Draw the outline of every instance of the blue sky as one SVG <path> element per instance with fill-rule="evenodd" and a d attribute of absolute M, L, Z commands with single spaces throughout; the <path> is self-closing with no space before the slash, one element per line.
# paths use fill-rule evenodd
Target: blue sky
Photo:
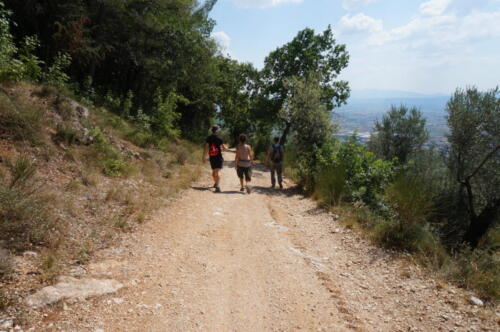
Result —
<path fill-rule="evenodd" d="M 351 57 L 350 65 L 342 74 L 342 79 L 348 80 L 353 89 L 374 89 L 411 91 L 425 93 L 451 93 L 455 88 L 475 85 L 482 89 L 490 89 L 500 84 L 500 0 L 219 0 L 210 16 L 217 22 L 213 35 L 223 51 L 239 61 L 250 62 L 261 69 L 265 57 L 269 52 L 291 40 L 299 30 L 309 27 L 322 32 L 329 24 L 333 27 L 337 41 L 346 44 Z"/>

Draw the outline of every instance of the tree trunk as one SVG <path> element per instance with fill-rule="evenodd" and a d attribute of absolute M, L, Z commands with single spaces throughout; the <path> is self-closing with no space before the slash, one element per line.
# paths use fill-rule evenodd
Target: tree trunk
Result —
<path fill-rule="evenodd" d="M 280 144 L 284 146 L 286 143 L 287 137 L 290 131 L 291 127 L 291 123 L 286 123 L 285 129 L 284 130 L 280 139 Z"/>
<path fill-rule="evenodd" d="M 488 230 L 493 223 L 500 212 L 500 199 L 498 199 L 489 203 L 482 211 L 480 215 L 476 217 L 472 217 L 469 227 L 463 238 L 464 242 L 468 243 L 473 249 L 477 247 L 482 236 L 485 235 Z"/>

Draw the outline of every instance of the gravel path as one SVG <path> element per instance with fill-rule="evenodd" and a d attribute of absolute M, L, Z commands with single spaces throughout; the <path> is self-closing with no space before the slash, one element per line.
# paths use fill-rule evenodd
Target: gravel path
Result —
<path fill-rule="evenodd" d="M 222 194 L 216 194 L 207 188 L 211 183 L 207 177 L 182 194 L 181 198 L 158 213 L 158 217 L 124 239 L 120 247 L 106 250 L 98 254 L 97 260 L 83 272 L 87 277 L 116 279 L 126 286 L 116 293 L 76 303 L 63 303 L 40 310 L 40 323 L 34 327 L 36 331 L 268 331 L 499 331 L 499 315 L 492 309 L 479 308 L 468 303 L 468 295 L 462 291 L 428 277 L 416 267 L 373 246 L 339 224 L 335 216 L 317 209 L 315 203 L 295 193 L 293 189 L 269 190 L 269 174 L 263 170 L 255 170 L 252 195 L 240 193 L 234 168 L 226 167 L 222 174 Z M 226 159 L 233 159 L 233 154 L 226 154 Z"/>

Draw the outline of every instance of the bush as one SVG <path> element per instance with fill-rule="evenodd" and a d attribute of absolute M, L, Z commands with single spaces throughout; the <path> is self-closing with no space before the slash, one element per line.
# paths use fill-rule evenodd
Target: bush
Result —
<path fill-rule="evenodd" d="M 292 157 L 297 159 L 296 174 L 300 179 L 299 183 L 315 187 L 320 186 L 317 191 L 324 201 L 332 202 L 338 199 L 332 195 L 342 196 L 346 201 L 353 202 L 360 201 L 372 207 L 376 207 L 380 201 L 382 192 L 391 179 L 395 168 L 391 162 L 381 160 L 376 158 L 374 154 L 368 151 L 366 147 L 358 143 L 354 137 L 344 143 L 333 141 L 327 144 L 308 155 L 297 156 L 292 153 Z"/>
<path fill-rule="evenodd" d="M 71 62 L 71 56 L 67 54 L 63 53 L 59 53 L 54 59 L 52 64 L 43 75 L 43 80 L 50 85 L 61 88 L 67 85 L 70 79 L 70 77 L 63 71 L 70 66 Z"/>
<path fill-rule="evenodd" d="M 128 166 L 126 162 L 116 159 L 106 159 L 105 158 L 104 163 L 103 171 L 105 175 L 116 177 L 123 176 L 127 171 Z"/>

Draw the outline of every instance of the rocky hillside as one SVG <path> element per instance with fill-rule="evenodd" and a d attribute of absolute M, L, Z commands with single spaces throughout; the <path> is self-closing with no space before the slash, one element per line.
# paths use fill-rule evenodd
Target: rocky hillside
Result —
<path fill-rule="evenodd" d="M 66 93 L 50 87 L 24 84 L 12 86 L 0 86 L 0 303 L 0 317 L 17 317 L 22 320 L 19 303 L 31 291 L 51 282 L 59 275 L 80 269 L 90 258 L 94 252 L 117 242 L 123 233 L 132 231 L 146 221 L 153 211 L 173 198 L 178 191 L 191 183 L 200 174 L 196 162 L 200 155 L 195 146 L 178 140 L 154 137 L 135 123 L 125 121 L 103 109 L 87 105 L 77 101 Z"/>

